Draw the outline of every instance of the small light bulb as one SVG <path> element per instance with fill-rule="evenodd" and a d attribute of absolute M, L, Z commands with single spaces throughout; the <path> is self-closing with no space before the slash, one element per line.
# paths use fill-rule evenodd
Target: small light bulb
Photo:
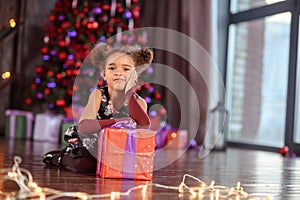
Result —
<path fill-rule="evenodd" d="M 111 200 L 119 199 L 120 195 L 120 193 L 118 192 L 111 192 L 111 193 L 110 197 L 111 195 Z"/>
<path fill-rule="evenodd" d="M 179 188 L 179 193 L 183 193 L 184 192 L 183 187 L 184 187 L 184 183 L 182 182 L 179 186 L 178 190 Z"/>
<path fill-rule="evenodd" d="M 37 188 L 38 187 L 37 183 L 33 182 L 30 182 L 29 185 L 34 188 Z"/>
<path fill-rule="evenodd" d="M 83 200 L 87 200 L 88 198 L 89 197 L 85 194 L 80 193 L 76 196 L 79 198 Z"/>
<path fill-rule="evenodd" d="M 16 23 L 14 19 L 12 18 L 10 19 L 9 20 L 9 24 L 11 28 L 14 28 L 16 25 Z"/>
<path fill-rule="evenodd" d="M 176 132 L 172 132 L 171 135 L 172 138 L 174 138 L 178 135 L 177 134 Z"/>
<path fill-rule="evenodd" d="M 145 185 L 144 187 L 143 185 L 142 192 L 142 197 L 145 198 L 146 197 L 147 189 L 147 185 Z"/>
<path fill-rule="evenodd" d="M 5 71 L 7 72 L 3 72 L 2 75 L 2 79 L 6 79 L 10 78 L 11 74 L 9 71 Z"/>
<path fill-rule="evenodd" d="M 216 189 L 215 194 L 215 200 L 219 200 L 219 196 L 220 190 L 218 189 Z"/>
<path fill-rule="evenodd" d="M 38 187 L 36 187 L 35 190 L 36 193 L 42 193 L 42 188 Z"/>
<path fill-rule="evenodd" d="M 15 176 L 13 175 L 16 174 L 12 172 L 8 172 L 8 176 L 11 178 Z"/>

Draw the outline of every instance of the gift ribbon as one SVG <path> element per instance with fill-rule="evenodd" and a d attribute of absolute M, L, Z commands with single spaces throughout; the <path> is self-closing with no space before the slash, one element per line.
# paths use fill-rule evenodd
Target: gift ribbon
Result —
<path fill-rule="evenodd" d="M 136 125 L 132 122 L 134 121 L 128 120 L 125 120 L 117 122 L 110 127 L 113 128 L 117 128 L 132 129 L 136 129 Z"/>
<path fill-rule="evenodd" d="M 128 130 L 128 134 L 125 147 L 124 154 L 124 161 L 122 170 L 122 174 L 123 178 L 128 179 L 134 179 L 134 173 L 136 161 L 136 131 L 134 130 Z"/>
<path fill-rule="evenodd" d="M 126 120 L 118 122 L 111 126 L 113 128 L 119 128 L 128 129 L 128 134 L 124 151 L 124 161 L 126 161 L 126 165 L 125 163 L 123 163 L 122 174 L 123 178 L 128 179 L 134 179 L 134 173 L 136 157 L 136 131 L 135 133 L 136 125 L 130 120 Z"/>
<path fill-rule="evenodd" d="M 31 138 L 32 124 L 33 118 L 33 114 L 31 112 L 16 110 L 6 110 L 5 115 L 10 116 L 11 116 L 10 121 L 10 132 L 12 133 L 11 138 L 14 138 L 15 136 L 15 123 L 16 115 L 19 115 L 26 116 L 27 120 L 27 124 L 26 129 L 27 127 L 26 134 L 26 138 L 29 139 Z"/>

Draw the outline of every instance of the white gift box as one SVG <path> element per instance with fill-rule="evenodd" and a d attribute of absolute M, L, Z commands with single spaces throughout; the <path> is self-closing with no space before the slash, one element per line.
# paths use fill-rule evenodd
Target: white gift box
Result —
<path fill-rule="evenodd" d="M 61 127 L 62 120 L 64 116 L 59 114 L 45 113 L 38 113 L 40 114 L 36 114 L 34 127 L 33 140 L 36 141 L 41 141 L 54 142 L 58 143 L 60 139 Z"/>

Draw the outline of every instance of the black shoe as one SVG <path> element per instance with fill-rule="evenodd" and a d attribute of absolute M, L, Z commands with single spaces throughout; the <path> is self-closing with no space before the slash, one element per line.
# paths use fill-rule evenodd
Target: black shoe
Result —
<path fill-rule="evenodd" d="M 45 164 L 50 165 L 59 166 L 59 163 L 62 152 L 61 150 L 53 150 L 55 151 L 51 151 L 47 153 L 44 156 L 43 154 L 43 159 L 42 159 Z"/>

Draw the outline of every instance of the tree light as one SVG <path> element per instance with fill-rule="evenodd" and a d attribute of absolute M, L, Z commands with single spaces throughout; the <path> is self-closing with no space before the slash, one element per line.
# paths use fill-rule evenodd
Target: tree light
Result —
<path fill-rule="evenodd" d="M 14 19 L 12 18 L 10 19 L 9 20 L 9 24 L 11 28 L 14 28 L 16 25 L 16 23 Z"/>
<path fill-rule="evenodd" d="M 2 79 L 6 79 L 10 78 L 11 74 L 9 71 L 5 71 L 7 72 L 3 72 L 2 75 Z"/>

